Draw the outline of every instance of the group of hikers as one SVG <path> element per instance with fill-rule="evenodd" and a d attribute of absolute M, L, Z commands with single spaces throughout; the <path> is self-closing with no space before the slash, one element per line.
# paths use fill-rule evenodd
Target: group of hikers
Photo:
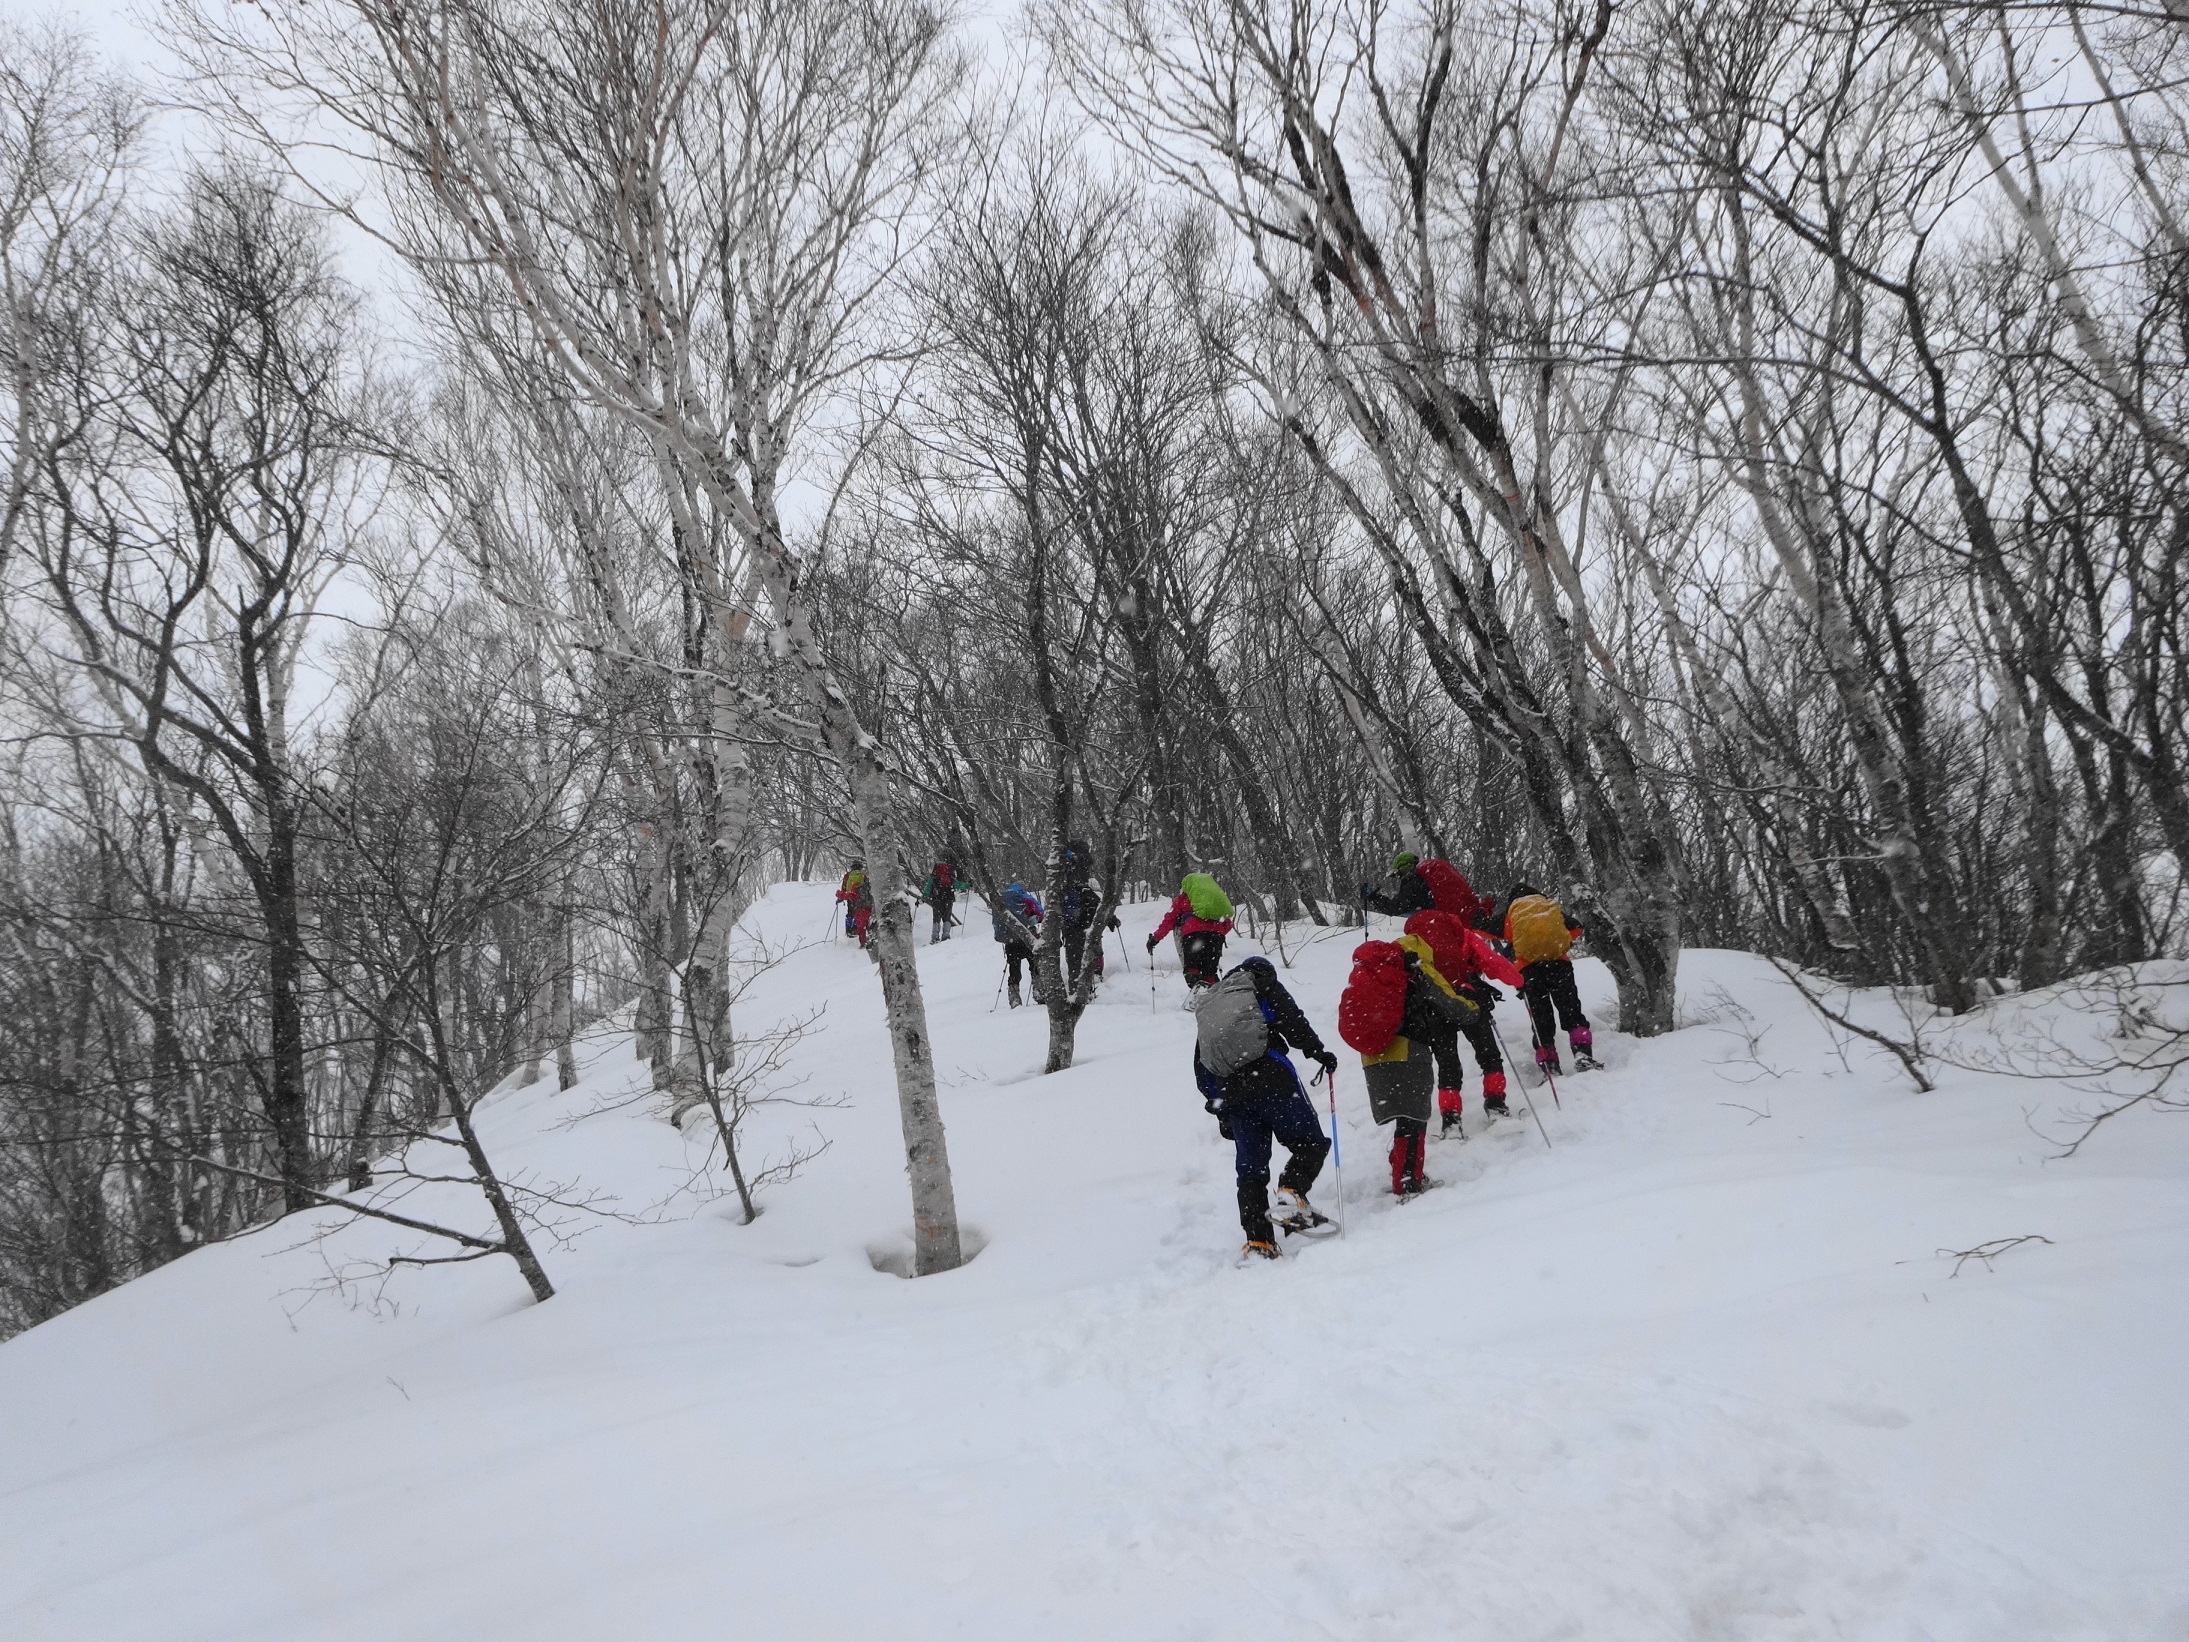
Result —
<path fill-rule="evenodd" d="M 1596 1070 L 1592 1029 L 1580 1006 L 1571 953 L 1583 931 L 1557 902 L 1527 883 L 1516 883 L 1501 902 L 1483 900 L 1451 862 L 1400 852 L 1385 883 L 1361 886 L 1362 907 L 1405 919 L 1395 941 L 1365 940 L 1357 947 L 1338 1013 L 1338 1036 L 1361 1057 L 1372 1117 L 1394 1131 L 1388 1155 L 1391 1193 L 1403 1202 L 1438 1184 L 1426 1174 L 1426 1144 L 1433 1114 L 1446 1134 L 1463 1138 L 1464 1037 L 1481 1071 L 1483 1113 L 1492 1120 L 1508 1116 L 1506 1069 L 1492 1014 L 1501 983 L 1519 992 L 1528 1011 L 1537 1066 L 1549 1077 L 1564 1071 L 1556 1035 L 1565 1031 L 1577 1070 Z M 1320 1083 L 1338 1064 L 1266 959 L 1252 956 L 1217 980 L 1223 933 L 1184 888 L 1151 942 L 1173 926 L 1203 931 L 1203 946 L 1186 962 L 1188 986 L 1206 989 L 1198 1005 L 1194 1072 L 1204 1102 L 1234 1146 L 1244 1258 L 1278 1258 L 1276 1231 L 1303 1232 L 1328 1223 L 1308 1197 L 1332 1146 L 1287 1054 L 1295 1048 L 1317 1063 Z M 1289 1153 L 1271 1213 L 1268 1176 L 1274 1143 Z"/>
<path fill-rule="evenodd" d="M 1357 947 L 1338 1013 L 1338 1036 L 1360 1055 L 1373 1119 L 1391 1128 L 1390 1191 L 1403 1202 L 1438 1184 L 1426 1174 L 1426 1149 L 1431 1121 L 1463 1141 L 1464 1038 L 1482 1075 L 1482 1112 L 1490 1121 L 1509 1116 L 1506 1067 L 1492 1012 L 1505 986 L 1519 993 L 1529 1015 L 1536 1065 L 1548 1077 L 1565 1072 L 1557 1040 L 1565 1032 L 1577 1071 L 1596 1070 L 1592 1029 L 1580 1005 L 1571 952 L 1583 930 L 1557 901 L 1521 881 L 1500 900 L 1482 898 L 1452 862 L 1399 852 L 1383 882 L 1360 886 L 1364 928 L 1369 910 L 1405 920 L 1395 940 L 1366 939 Z M 1193 1074 L 1206 1106 L 1234 1147 L 1244 1258 L 1278 1258 L 1277 1232 L 1305 1232 L 1329 1223 L 1308 1199 L 1332 1145 L 1288 1055 L 1296 1049 L 1317 1065 L 1316 1083 L 1334 1075 L 1338 1062 L 1265 957 L 1249 957 L 1224 974 L 1221 955 L 1233 927 L 1233 905 L 1212 874 L 1190 872 L 1145 945 L 1151 956 L 1166 937 L 1174 939 L 1197 1023 Z M 1074 840 L 1063 857 L 1060 941 L 1067 975 L 1077 975 L 1102 897 L 1087 845 Z M 1037 896 L 1013 879 L 990 910 L 994 938 L 1004 949 L 1010 1004 L 1022 1005 L 1021 971 L 1033 961 L 1032 939 L 1047 915 Z M 957 890 L 954 862 L 936 862 L 921 897 L 934 911 L 933 941 L 948 940 Z M 839 891 L 847 932 L 866 944 L 873 896 L 861 862 L 854 862 Z M 1288 1153 L 1272 1214 L 1269 1177 L 1274 1145 Z M 1092 973 L 1103 967 L 1098 935 Z"/>
<path fill-rule="evenodd" d="M 1082 839 L 1069 843 L 1061 860 L 1060 937 L 1065 975 L 1078 975 L 1102 897 L 1102 881 L 1094 875 L 1092 848 Z M 1039 898 L 1016 878 L 1004 887 L 990 911 L 993 939 L 1003 946 L 1010 1006 L 1016 1009 L 1024 1003 L 1023 977 L 1034 961 L 1034 941 L 1047 915 Z M 935 860 L 919 898 L 932 912 L 930 945 L 950 940 L 951 928 L 961 926 L 955 912 L 959 881 L 954 855 L 946 854 Z M 868 934 L 873 912 L 872 887 L 861 860 L 851 862 L 835 898 L 843 905 L 844 932 L 870 951 Z M 1098 978 L 1105 972 L 1099 938 L 1092 959 L 1092 974 Z M 1105 929 L 1120 928 L 1114 913 L 1106 919 Z"/>

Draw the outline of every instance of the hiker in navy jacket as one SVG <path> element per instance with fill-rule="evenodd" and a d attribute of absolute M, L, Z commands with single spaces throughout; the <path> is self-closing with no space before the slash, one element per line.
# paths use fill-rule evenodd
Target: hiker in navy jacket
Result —
<path fill-rule="evenodd" d="M 1246 976 L 1268 1031 L 1268 1052 L 1223 1078 L 1207 1070 L 1197 1044 L 1194 1061 L 1195 1078 L 1208 1109 L 1218 1117 L 1221 1131 L 1234 1142 L 1240 1215 L 1248 1255 L 1277 1256 L 1268 1195 L 1272 1140 L 1283 1143 L 1290 1157 L 1278 1183 L 1280 1216 L 1297 1227 L 1317 1220 L 1306 1199 L 1331 1146 L 1286 1051 L 1298 1048 L 1328 1073 L 1337 1065 L 1266 957 L 1244 959 L 1224 980 Z M 1220 1001 L 1220 988 L 1202 993 L 1201 1008 L 1208 1009 Z"/>

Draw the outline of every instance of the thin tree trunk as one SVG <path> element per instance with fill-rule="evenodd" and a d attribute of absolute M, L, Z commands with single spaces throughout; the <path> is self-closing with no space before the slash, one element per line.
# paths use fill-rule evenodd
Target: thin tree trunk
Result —
<path fill-rule="evenodd" d="M 389 1033 L 376 1026 L 372 1056 L 365 1091 L 353 1123 L 348 1170 L 349 1189 L 354 1192 L 368 1189 L 373 1182 L 372 1164 L 375 1153 L 374 1125 L 379 1116 L 393 1043 Z"/>
<path fill-rule="evenodd" d="M 516 1212 L 473 1127 L 471 1107 L 449 1061 L 448 1039 L 441 1032 L 439 1011 L 434 1012 L 433 1073 L 479 1187 L 496 1219 L 504 1249 L 513 1259 L 538 1303 L 553 1298 L 555 1291 L 533 1249 L 520 1216 Z"/>
<path fill-rule="evenodd" d="M 566 1092 L 578 1082 L 578 1072 L 574 1051 L 575 921 L 569 905 L 557 907 L 556 956 L 551 986 L 550 1031 L 555 1048 L 559 1089 Z"/>

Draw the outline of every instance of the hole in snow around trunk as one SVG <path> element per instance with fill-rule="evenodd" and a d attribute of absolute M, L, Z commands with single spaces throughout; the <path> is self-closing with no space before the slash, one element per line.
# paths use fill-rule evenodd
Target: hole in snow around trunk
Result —
<path fill-rule="evenodd" d="M 911 1230 L 907 1228 L 888 1237 L 867 1243 L 865 1252 L 870 1263 L 877 1272 L 908 1279 L 914 1275 L 915 1246 Z M 970 1263 L 988 1245 L 987 1235 L 977 1227 L 960 1224 L 961 1264 Z"/>

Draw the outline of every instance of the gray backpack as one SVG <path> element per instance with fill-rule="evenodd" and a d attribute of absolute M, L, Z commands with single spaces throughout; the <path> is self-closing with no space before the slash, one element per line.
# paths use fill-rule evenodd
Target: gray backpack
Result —
<path fill-rule="evenodd" d="M 1268 1053 L 1270 1044 L 1269 1026 L 1263 1016 L 1251 973 L 1242 967 L 1202 994 L 1196 1007 L 1198 1056 L 1203 1067 L 1217 1078 L 1228 1077 Z"/>

